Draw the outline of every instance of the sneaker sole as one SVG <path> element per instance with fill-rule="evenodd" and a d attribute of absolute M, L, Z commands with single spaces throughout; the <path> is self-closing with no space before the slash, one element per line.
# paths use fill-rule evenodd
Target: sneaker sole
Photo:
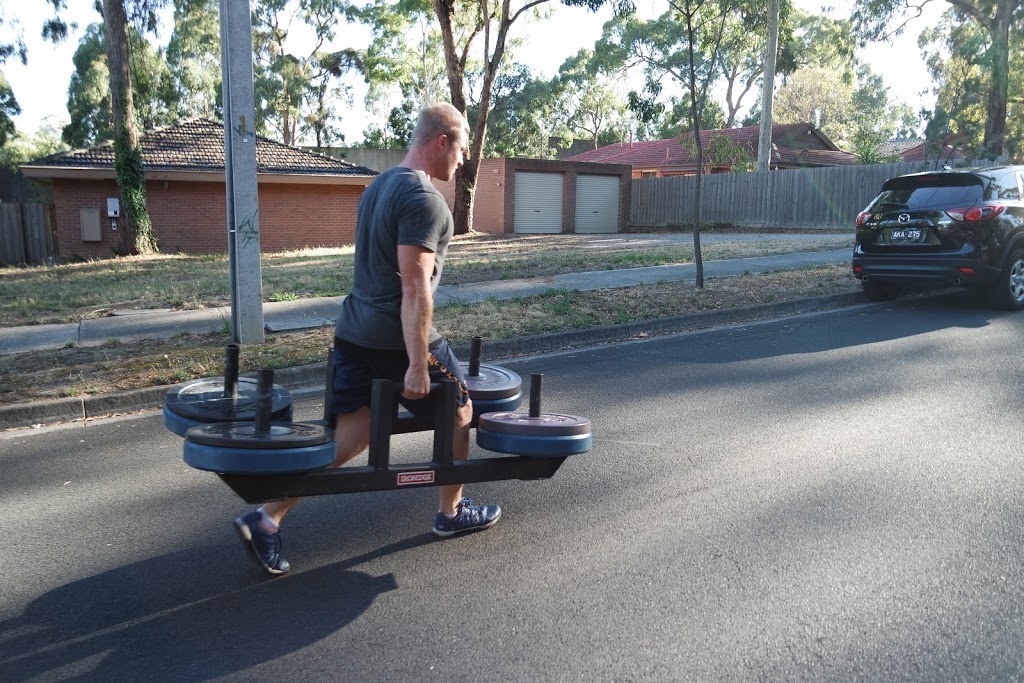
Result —
<path fill-rule="evenodd" d="M 236 519 L 234 523 L 236 531 L 251 558 L 255 561 L 258 566 L 271 576 L 278 576 L 286 572 L 271 567 L 264 562 L 256 550 L 252 540 L 252 534 L 250 529 L 247 524 Z"/>
<path fill-rule="evenodd" d="M 501 512 L 499 511 L 498 515 L 492 520 L 486 524 L 450 531 L 440 530 L 435 527 L 432 528 L 432 532 L 439 537 L 445 538 L 464 533 L 479 531 L 492 527 L 494 525 L 500 520 Z"/>

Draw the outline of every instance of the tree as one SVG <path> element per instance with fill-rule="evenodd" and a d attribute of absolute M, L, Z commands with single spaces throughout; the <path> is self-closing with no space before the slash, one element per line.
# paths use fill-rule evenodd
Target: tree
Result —
<path fill-rule="evenodd" d="M 472 230 L 473 192 L 478 178 L 479 166 L 486 140 L 493 87 L 503 61 L 509 38 L 509 29 L 522 15 L 551 0 L 529 0 L 514 10 L 511 0 L 491 4 L 485 0 L 433 0 L 433 7 L 440 25 L 444 48 L 446 70 L 451 102 L 460 112 L 467 113 L 466 69 L 470 51 L 478 39 L 482 37 L 482 58 L 483 70 L 479 101 L 479 110 L 474 126 L 469 157 L 455 176 L 454 208 L 455 230 L 458 235 Z M 565 5 L 598 9 L 607 0 L 560 0 Z M 617 14 L 633 11 L 631 0 L 610 0 Z"/>
<path fill-rule="evenodd" d="M 987 65 L 990 69 L 983 143 L 988 156 L 994 159 L 1003 155 L 1006 135 L 1010 50 L 1010 29 L 1024 20 L 1024 0 L 945 0 L 967 20 L 972 22 L 985 31 L 988 41 L 985 51 Z M 853 19 L 856 32 L 864 40 L 887 40 L 903 31 L 906 25 L 922 12 L 922 7 L 932 0 L 855 0 Z M 891 28 L 895 18 L 896 26 Z"/>
<path fill-rule="evenodd" d="M 727 38 L 734 39 L 740 32 L 727 33 L 726 28 L 730 20 L 754 21 L 755 14 L 740 0 L 669 0 L 669 10 L 652 21 L 628 17 L 607 23 L 597 51 L 603 53 L 608 60 L 643 65 L 649 90 L 659 91 L 661 78 L 670 78 L 683 87 L 685 105 L 689 112 L 690 131 L 696 166 L 692 218 L 697 288 L 703 288 L 703 266 L 700 243 L 702 178 L 705 164 L 701 125 L 708 107 L 710 89 L 720 71 L 724 44 Z"/>
<path fill-rule="evenodd" d="M 558 135 L 559 131 L 552 125 L 557 116 L 556 109 L 559 86 L 558 78 L 549 80 L 534 78 L 526 65 L 516 63 L 512 65 L 498 76 L 493 87 L 486 144 L 483 153 L 485 157 L 550 156 L 551 150 L 550 138 Z M 469 106 L 467 114 L 472 127 L 475 123 L 479 112 L 479 105 Z"/>
<path fill-rule="evenodd" d="M 73 56 L 74 71 L 69 85 L 67 105 L 70 121 L 63 129 L 63 139 L 73 147 L 83 147 L 114 138 L 112 103 L 110 98 L 106 43 L 103 27 L 99 24 L 91 24 L 85 31 Z M 168 69 L 162 55 L 140 36 L 134 28 L 128 27 L 132 59 L 132 96 L 139 125 L 147 129 L 166 124 L 173 120 L 173 113 L 162 98 L 164 82 L 167 78 Z"/>
<path fill-rule="evenodd" d="M 29 135 L 16 134 L 7 140 L 0 149 L 0 167 L 12 173 L 16 173 L 21 165 L 40 158 L 66 150 L 68 146 L 62 141 L 60 133 L 53 124 L 43 124 L 36 133 Z"/>
<path fill-rule="evenodd" d="M 4 145 L 10 136 L 16 133 L 13 117 L 21 113 L 21 108 L 9 83 L 1 70 L 0 72 L 0 146 Z M 0 39 L 0 64 L 4 63 L 10 58 L 16 56 L 23 64 L 27 64 L 27 50 L 19 30 L 12 35 L 5 35 L 5 39 Z M 10 22 L 0 15 L 0 29 L 11 28 L 11 24 L 17 25 L 16 21 Z"/>
<path fill-rule="evenodd" d="M 583 138 L 591 141 L 595 149 L 601 145 L 623 140 L 629 135 L 630 119 L 628 101 L 620 94 L 623 79 L 602 69 L 592 50 L 584 49 L 564 62 L 552 86 L 561 126 L 570 138 Z"/>
<path fill-rule="evenodd" d="M 221 118 L 221 66 L 219 0 L 176 0 L 173 20 L 174 27 L 166 49 L 166 67 L 159 85 L 159 99 L 166 104 L 170 120 L 196 116 L 208 118 Z"/>
<path fill-rule="evenodd" d="M 328 99 L 338 93 L 331 88 L 332 81 L 351 68 L 359 68 L 363 56 L 351 48 L 335 51 L 326 50 L 324 46 L 335 38 L 339 20 L 349 8 L 345 0 L 300 0 L 296 3 L 285 0 L 262 0 L 253 8 L 253 32 L 256 57 L 254 67 L 254 86 L 256 102 L 257 132 L 269 135 L 273 134 L 286 144 L 295 145 L 302 125 L 316 136 L 318 147 L 339 135 L 331 124 L 336 112 L 328 104 Z M 293 46 L 288 41 L 291 24 L 296 18 L 312 31 L 314 40 L 310 49 L 294 54 L 288 50 Z"/>
<path fill-rule="evenodd" d="M 968 21 L 956 9 L 946 12 L 937 26 L 920 34 L 919 45 L 925 52 L 926 64 L 934 82 L 935 109 L 925 112 L 929 152 L 934 153 L 941 164 L 948 160 L 938 156 L 949 142 L 973 159 L 985 156 L 984 135 L 987 112 L 987 97 L 991 72 L 987 51 L 988 35 L 977 23 Z M 1007 109 L 1008 113 L 1004 152 L 1013 158 L 1020 155 L 1023 143 L 1019 118 L 1024 102 L 1021 97 L 1024 86 L 1024 74 L 1011 67 L 1008 88 Z M 1010 32 L 1011 65 L 1020 66 L 1024 58 L 1021 53 L 1024 48 L 1024 32 L 1016 27 Z"/>
<path fill-rule="evenodd" d="M 157 12 L 168 0 L 97 0 L 96 7 L 103 17 L 104 39 L 106 43 L 115 155 L 115 172 L 118 188 L 122 198 L 123 250 L 130 253 L 154 253 L 158 250 L 146 204 L 145 176 L 141 161 L 132 88 L 132 79 L 129 40 L 129 15 L 140 34 L 155 32 L 158 23 Z M 66 9 L 66 0 L 48 0 L 57 14 L 43 25 L 43 36 L 57 42 L 64 40 L 67 34 L 67 25 L 60 16 L 60 11 Z"/>

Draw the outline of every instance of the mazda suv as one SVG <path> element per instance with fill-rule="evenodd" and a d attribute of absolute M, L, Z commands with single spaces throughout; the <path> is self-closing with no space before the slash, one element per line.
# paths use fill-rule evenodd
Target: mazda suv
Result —
<path fill-rule="evenodd" d="M 852 262 L 853 271 L 870 299 L 878 301 L 894 299 L 907 285 L 916 284 L 953 286 L 982 290 L 996 306 L 1008 309 L 1024 308 L 1024 166 L 1001 166 L 992 168 L 918 173 L 894 177 L 884 183 L 880 192 L 856 218 L 856 240 Z"/>

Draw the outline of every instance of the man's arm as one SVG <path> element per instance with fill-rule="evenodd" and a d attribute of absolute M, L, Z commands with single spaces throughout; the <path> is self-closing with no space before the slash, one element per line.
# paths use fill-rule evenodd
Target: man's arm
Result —
<path fill-rule="evenodd" d="M 404 381 L 404 397 L 411 399 L 423 398 L 429 392 L 428 357 L 428 337 L 432 322 L 433 302 L 429 283 L 435 267 L 435 253 L 427 248 L 413 245 L 398 245 L 399 272 L 402 282 L 401 320 L 405 345 L 410 361 Z"/>

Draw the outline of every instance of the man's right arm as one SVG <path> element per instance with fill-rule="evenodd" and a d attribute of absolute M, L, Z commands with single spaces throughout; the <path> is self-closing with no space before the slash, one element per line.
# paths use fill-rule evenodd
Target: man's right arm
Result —
<path fill-rule="evenodd" d="M 424 247 L 413 245 L 398 245 L 399 272 L 402 282 L 401 318 L 404 342 L 410 361 L 404 382 L 404 397 L 411 399 L 423 398 L 429 392 L 428 341 L 432 323 L 433 303 L 430 287 L 430 279 L 433 273 L 435 262 L 435 253 Z"/>

